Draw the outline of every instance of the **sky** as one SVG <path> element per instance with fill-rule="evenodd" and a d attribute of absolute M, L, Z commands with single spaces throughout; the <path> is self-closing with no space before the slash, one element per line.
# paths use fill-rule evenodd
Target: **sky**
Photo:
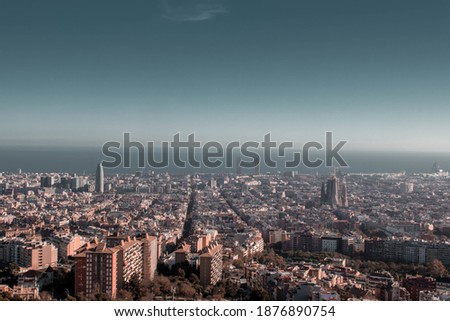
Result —
<path fill-rule="evenodd" d="M 0 0 L 0 145 L 65 146 L 98 146 L 109 140 L 121 140 L 122 132 L 130 132 L 133 139 L 143 141 L 169 140 L 178 132 L 184 137 L 193 132 L 202 141 L 261 140 L 268 131 L 276 141 L 288 140 L 301 143 L 313 140 L 324 142 L 326 131 L 333 131 L 336 140 L 348 140 L 347 150 L 449 151 L 450 79 L 450 1 L 386 0 L 128 0 Z"/>

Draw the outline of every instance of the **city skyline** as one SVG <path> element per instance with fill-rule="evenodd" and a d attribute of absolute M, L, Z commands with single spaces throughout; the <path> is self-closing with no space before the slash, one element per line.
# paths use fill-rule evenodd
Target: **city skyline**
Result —
<path fill-rule="evenodd" d="M 74 174 L 6 173 L 0 175 L 0 200 L 4 205 L 15 201 L 16 207 L 0 207 L 0 272 L 11 277 L 0 284 L 0 298 L 30 300 L 156 300 L 294 301 L 373 301 L 448 301 L 450 297 L 450 280 L 447 275 L 450 264 L 450 225 L 447 213 L 449 173 L 441 171 L 436 163 L 434 173 L 346 174 L 338 170 L 331 175 L 269 174 L 218 174 L 176 175 L 148 172 L 104 176 L 104 190 L 98 192 L 98 175 L 79 176 Z"/>
<path fill-rule="evenodd" d="M 276 140 L 302 142 L 321 139 L 326 131 L 333 131 L 338 140 L 349 140 L 347 150 L 450 151 L 446 119 L 450 116 L 447 106 L 450 97 L 448 72 L 450 64 L 448 1 L 435 1 L 431 7 L 423 1 L 322 1 L 282 1 L 178 1 L 170 0 L 149 2 L 79 1 L 75 4 L 62 1 L 20 1 L 0 3 L 0 70 L 0 105 L 3 123 L 0 146 L 101 146 L 105 141 L 118 139 L 128 130 L 139 141 L 168 139 L 178 132 L 187 135 L 194 131 L 201 140 L 253 140 L 271 132 Z"/>

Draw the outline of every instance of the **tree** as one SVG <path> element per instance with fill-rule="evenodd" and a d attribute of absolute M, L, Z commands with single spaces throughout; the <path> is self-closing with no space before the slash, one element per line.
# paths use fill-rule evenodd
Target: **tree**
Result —
<path fill-rule="evenodd" d="M 189 280 L 192 284 L 196 285 L 200 283 L 199 277 L 195 274 L 191 274 L 191 277 L 190 275 Z"/>
<path fill-rule="evenodd" d="M 265 289 L 261 287 L 256 287 L 258 288 L 253 289 L 250 295 L 250 300 L 253 301 L 266 301 L 270 300 L 270 298 L 269 294 Z"/>
<path fill-rule="evenodd" d="M 224 285 L 222 281 L 221 281 L 217 283 L 212 287 L 212 293 L 213 297 L 220 299 L 221 299 L 224 297 L 225 293 Z"/>
<path fill-rule="evenodd" d="M 177 275 L 180 276 L 181 279 L 184 279 L 186 275 L 185 271 L 180 267 L 177 269 Z"/>
<path fill-rule="evenodd" d="M 53 273 L 54 280 L 52 284 L 43 288 L 47 291 L 52 293 L 53 298 L 59 300 L 66 300 L 69 293 L 73 293 L 74 277 L 74 270 L 68 272 L 61 269 L 56 269 Z"/>
<path fill-rule="evenodd" d="M 133 293 L 130 291 L 124 289 L 120 289 L 117 293 L 117 299 L 121 301 L 133 301 Z"/>
<path fill-rule="evenodd" d="M 97 301 L 110 301 L 111 299 L 111 298 L 108 294 L 104 293 L 98 293 L 94 295 L 94 300 Z"/>
<path fill-rule="evenodd" d="M 134 301 L 137 301 L 142 300 L 146 293 L 145 294 L 145 289 L 141 282 L 141 281 L 138 276 L 139 275 L 134 274 L 129 282 L 125 285 L 125 289 L 130 292 L 131 292 Z"/>
<path fill-rule="evenodd" d="M 428 267 L 428 271 L 431 276 L 436 277 L 443 277 L 448 275 L 448 271 L 440 260 L 434 259 L 433 261 L 429 263 Z"/>
<path fill-rule="evenodd" d="M 231 299 L 235 299 L 239 297 L 239 285 L 235 283 L 230 281 L 231 280 L 226 280 L 225 283 L 224 287 L 225 289 L 225 297 Z"/>
<path fill-rule="evenodd" d="M 162 296 L 171 295 L 172 284 L 169 278 L 165 276 L 156 276 L 153 281 L 149 287 L 152 293 L 156 296 Z"/>
<path fill-rule="evenodd" d="M 185 282 L 181 282 L 178 284 L 178 288 L 177 292 L 179 295 L 183 297 L 192 298 L 196 297 L 197 293 L 197 292 L 189 283 Z"/>
<path fill-rule="evenodd" d="M 285 262 L 284 258 L 276 254 L 273 249 L 268 249 L 270 250 L 266 250 L 262 253 L 256 253 L 255 258 L 259 263 L 271 266 L 280 267 L 278 268 L 284 269 L 285 266 Z"/>
<path fill-rule="evenodd" d="M 13 299 L 11 294 L 7 292 L 0 292 L 0 301 L 11 301 Z"/>

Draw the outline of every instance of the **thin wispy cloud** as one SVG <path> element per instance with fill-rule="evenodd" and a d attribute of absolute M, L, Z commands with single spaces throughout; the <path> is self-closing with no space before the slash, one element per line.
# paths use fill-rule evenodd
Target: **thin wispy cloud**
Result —
<path fill-rule="evenodd" d="M 217 15 L 222 14 L 228 13 L 228 10 L 221 4 L 215 1 L 211 0 L 163 0 L 163 17 L 170 20 L 178 22 L 195 22 L 209 20 L 214 19 Z"/>

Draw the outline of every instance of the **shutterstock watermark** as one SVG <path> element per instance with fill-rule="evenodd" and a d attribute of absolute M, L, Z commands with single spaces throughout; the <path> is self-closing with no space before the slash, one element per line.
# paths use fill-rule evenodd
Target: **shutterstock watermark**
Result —
<path fill-rule="evenodd" d="M 131 168 L 132 158 L 134 158 L 138 168 L 145 168 L 149 167 L 159 169 L 174 166 L 180 168 L 234 168 L 238 167 L 245 168 L 254 168 L 263 165 L 267 168 L 281 168 L 292 169 L 297 168 L 302 164 L 308 168 L 317 168 L 322 166 L 331 167 L 336 164 L 342 167 L 349 167 L 340 153 L 347 141 L 340 141 L 333 145 L 333 132 L 325 132 L 325 142 L 311 141 L 296 147 L 292 141 L 286 141 L 280 142 L 272 141 L 270 133 L 266 134 L 261 142 L 251 141 L 240 142 L 234 141 L 224 144 L 214 141 L 201 142 L 196 140 L 194 133 L 189 134 L 186 140 L 182 140 L 179 133 L 175 134 L 171 141 L 163 141 L 157 144 L 153 141 L 146 142 L 132 141 L 130 133 L 124 132 L 122 142 L 112 141 L 106 142 L 102 148 L 103 155 L 109 159 L 102 162 L 103 166 L 107 168 Z M 138 154 L 132 154 L 133 150 Z M 318 156 L 318 152 L 322 153 Z"/>

